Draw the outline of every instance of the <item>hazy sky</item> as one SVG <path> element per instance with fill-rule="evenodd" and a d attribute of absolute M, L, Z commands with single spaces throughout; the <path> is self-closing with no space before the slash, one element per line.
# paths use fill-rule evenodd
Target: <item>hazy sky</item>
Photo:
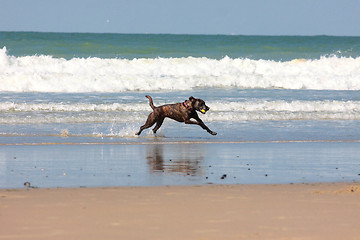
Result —
<path fill-rule="evenodd" d="M 0 31 L 34 31 L 57 32 L 102 32 L 125 33 L 154 33 L 195 34 L 229 34 L 262 35 L 343 35 L 360 36 L 360 0 L 217 0 L 87 0 L 0 0 Z"/>

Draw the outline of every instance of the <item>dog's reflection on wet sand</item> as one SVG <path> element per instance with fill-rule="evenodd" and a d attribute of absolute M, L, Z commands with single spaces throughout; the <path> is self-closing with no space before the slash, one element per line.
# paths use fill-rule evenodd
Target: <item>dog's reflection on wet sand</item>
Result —
<path fill-rule="evenodd" d="M 202 171 L 200 167 L 205 157 L 204 148 L 202 144 L 186 144 L 175 145 L 169 144 L 150 144 L 147 148 L 147 159 L 150 171 L 155 172 L 161 171 L 164 172 L 171 172 L 187 174 L 192 175 L 199 175 Z"/>

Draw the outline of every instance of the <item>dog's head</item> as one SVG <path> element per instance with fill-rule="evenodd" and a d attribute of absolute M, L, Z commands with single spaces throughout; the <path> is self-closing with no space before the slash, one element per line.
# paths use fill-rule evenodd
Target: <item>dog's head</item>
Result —
<path fill-rule="evenodd" d="M 204 101 L 201 99 L 197 99 L 191 96 L 189 99 L 191 102 L 193 109 L 194 109 L 202 113 L 203 114 L 204 114 L 210 109 L 207 105 L 206 107 L 205 101 Z"/>

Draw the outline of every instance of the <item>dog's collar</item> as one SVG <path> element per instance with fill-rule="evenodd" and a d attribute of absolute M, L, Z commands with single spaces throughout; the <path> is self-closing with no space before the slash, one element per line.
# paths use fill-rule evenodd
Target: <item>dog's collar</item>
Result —
<path fill-rule="evenodd" d="M 187 105 L 185 100 L 183 103 L 183 104 L 188 110 L 192 111 L 192 108 Z"/>

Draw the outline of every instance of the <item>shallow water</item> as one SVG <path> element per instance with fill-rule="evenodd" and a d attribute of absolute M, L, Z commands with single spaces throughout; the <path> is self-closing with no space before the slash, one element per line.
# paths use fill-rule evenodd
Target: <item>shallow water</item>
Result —
<path fill-rule="evenodd" d="M 182 102 L 191 96 L 203 98 L 211 109 L 205 114 L 199 113 L 200 118 L 214 131 L 219 133 L 217 137 L 212 137 L 197 126 L 191 126 L 169 120 L 165 121 L 158 135 L 167 138 L 178 138 L 188 140 L 203 138 L 207 140 L 221 141 L 318 140 L 359 140 L 360 110 L 360 96 L 358 91 L 330 91 L 286 90 L 270 89 L 266 90 L 252 89 L 204 89 L 200 90 L 175 92 L 157 92 L 151 93 L 155 106 L 169 103 Z M 8 93 L 2 92 L 0 96 L 0 143 L 15 142 L 64 141 L 61 137 L 68 137 L 65 141 L 89 141 L 93 142 L 124 141 L 140 141 L 134 135 L 143 124 L 151 110 L 144 92 L 108 93 L 61 93 Z M 153 136 L 146 130 L 142 136 Z"/>

